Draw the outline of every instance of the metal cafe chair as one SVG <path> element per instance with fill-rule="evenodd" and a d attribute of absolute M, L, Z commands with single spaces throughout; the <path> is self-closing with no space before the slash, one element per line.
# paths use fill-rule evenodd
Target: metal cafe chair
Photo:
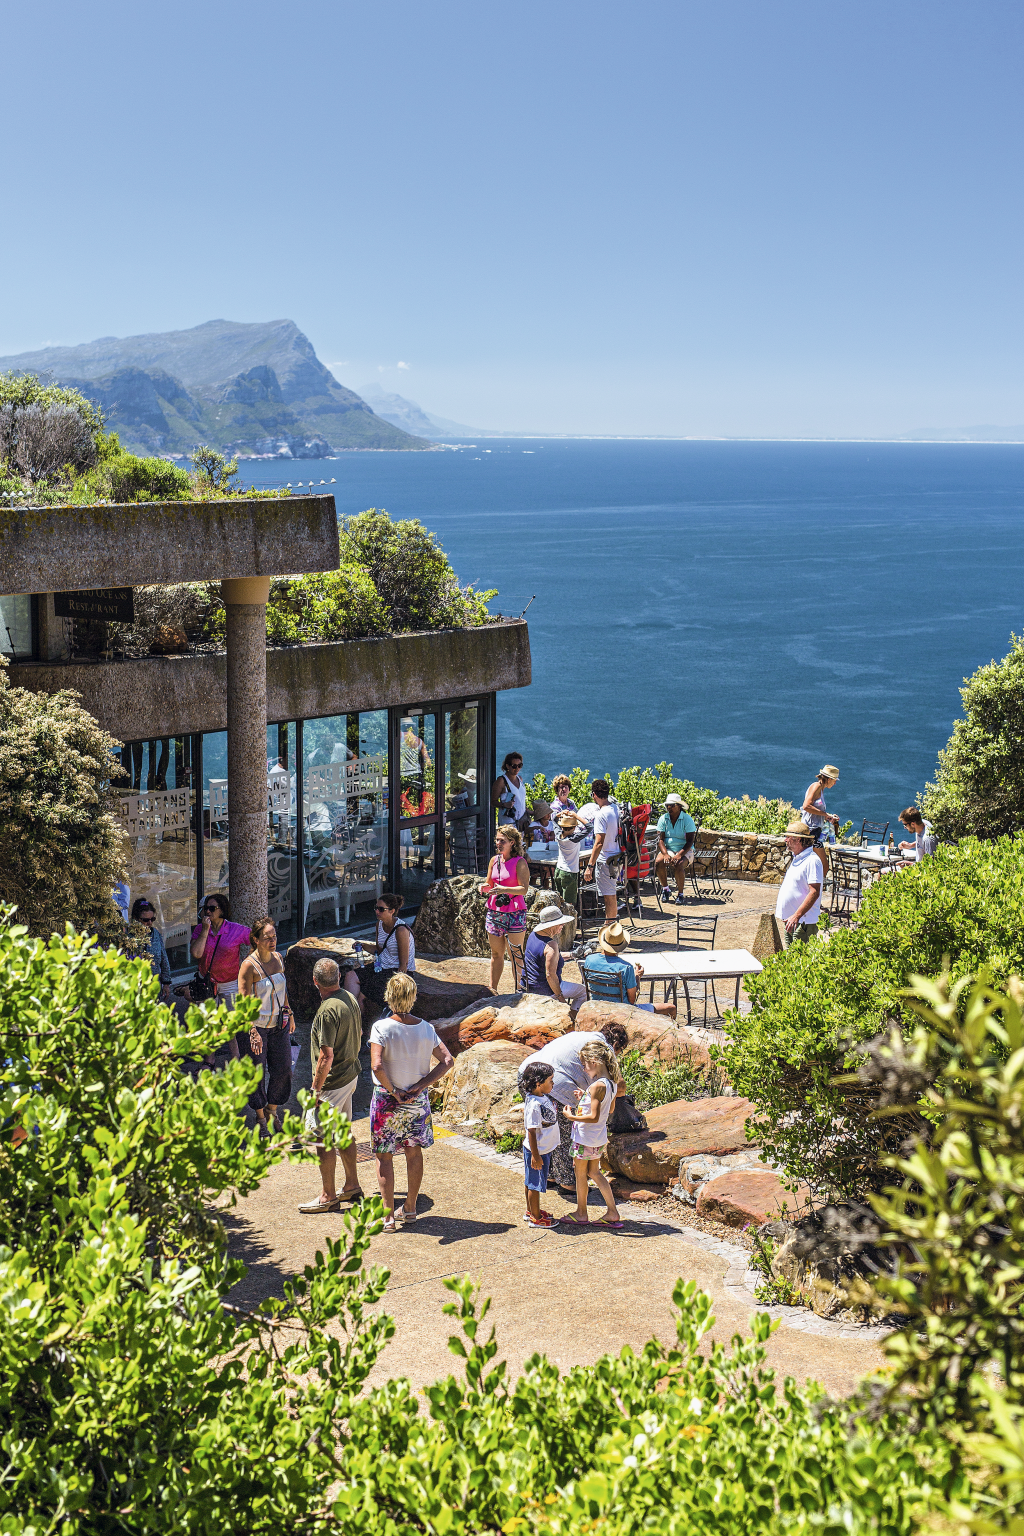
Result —
<path fill-rule="evenodd" d="M 881 845 L 884 841 L 890 824 L 887 820 L 884 824 L 865 819 L 862 823 L 861 834 L 861 845 L 876 841 Z"/>
<path fill-rule="evenodd" d="M 588 1001 L 595 999 L 629 1004 L 624 972 L 618 969 L 606 971 L 602 969 L 590 971 L 585 961 L 580 964 L 580 971 Z"/>
<path fill-rule="evenodd" d="M 859 908 L 863 891 L 864 871 L 862 861 L 855 850 L 832 846 L 830 852 L 832 894 L 829 911 L 832 917 L 839 921 L 850 921 L 854 912 Z"/>
<path fill-rule="evenodd" d="M 700 848 L 694 843 L 695 856 L 690 875 L 695 894 L 700 898 L 710 895 L 725 895 L 719 878 L 720 868 L 720 850 L 716 848 Z M 707 881 L 709 888 L 705 893 L 700 890 L 698 879 Z M 701 829 L 701 822 L 697 819 L 696 824 L 698 834 Z"/>
<path fill-rule="evenodd" d="M 679 913 L 676 920 L 677 935 L 676 942 L 678 948 L 688 951 L 709 951 L 714 949 L 715 945 L 718 916 L 700 917 Z M 704 1020 L 707 1024 L 707 1002 L 709 986 L 717 1017 L 721 1017 L 713 977 L 703 982 Z M 684 979 L 683 984 L 687 1005 L 688 1022 L 691 1016 L 691 1001 L 688 981 Z M 673 1000 L 677 1001 L 676 990 L 673 985 Z M 653 1003 L 653 982 L 650 999 Z M 738 986 L 737 982 L 737 1006 L 738 1002 Z"/>

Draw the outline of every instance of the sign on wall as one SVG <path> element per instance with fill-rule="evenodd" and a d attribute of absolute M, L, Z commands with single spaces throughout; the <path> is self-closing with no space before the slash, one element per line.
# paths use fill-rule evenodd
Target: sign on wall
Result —
<path fill-rule="evenodd" d="M 99 619 L 112 622 L 134 623 L 133 588 L 105 588 L 54 593 L 54 612 L 57 617 L 82 620 Z"/>

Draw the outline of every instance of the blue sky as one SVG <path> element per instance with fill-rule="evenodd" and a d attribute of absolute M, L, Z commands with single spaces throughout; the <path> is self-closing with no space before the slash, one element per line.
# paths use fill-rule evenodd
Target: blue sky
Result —
<path fill-rule="evenodd" d="M 6 10 L 4 240 L 0 244 L 0 355 L 44 345 L 189 326 L 210 319 L 294 318 L 345 384 L 379 381 L 438 413 L 482 427 L 580 432 L 790 435 L 884 433 L 925 426 L 1024 423 L 1021 166 L 1024 8 L 1004 0 L 863 0 L 847 5 L 754 0 L 626 4 L 597 0 L 358 5 L 332 0 L 286 6 L 259 0 L 181 0 L 174 7 L 58 1 Z"/>

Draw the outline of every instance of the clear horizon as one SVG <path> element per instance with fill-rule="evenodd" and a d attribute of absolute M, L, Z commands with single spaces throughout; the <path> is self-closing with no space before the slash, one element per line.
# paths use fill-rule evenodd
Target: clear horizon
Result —
<path fill-rule="evenodd" d="M 6 20 L 8 116 L 31 125 L 8 169 L 8 207 L 22 211 L 0 254 L 6 305 L 0 316 L 0 355 L 232 319 L 293 318 L 340 381 L 356 390 L 374 380 L 432 413 L 482 430 L 593 436 L 875 439 L 922 431 L 1024 425 L 1021 176 L 1023 14 L 1005 0 L 980 8 L 911 0 L 896 10 L 872 0 L 851 12 L 788 0 L 769 10 L 749 0 L 709 7 L 659 0 L 629 17 L 605 0 L 577 7 L 486 11 L 460 0 L 366 12 L 311 0 L 294 28 L 265 0 L 209 8 L 184 0 L 173 19 L 110 0 L 88 11 L 61 0 L 45 11 L 24 7 Z M 46 60 L 45 111 L 39 111 L 39 61 Z"/>

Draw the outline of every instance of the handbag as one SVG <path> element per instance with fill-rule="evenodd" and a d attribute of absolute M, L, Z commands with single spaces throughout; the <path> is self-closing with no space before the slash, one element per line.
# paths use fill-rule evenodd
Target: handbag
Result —
<path fill-rule="evenodd" d="M 615 1098 L 608 1122 L 608 1132 L 619 1135 L 645 1131 L 649 1128 L 643 1114 L 637 1110 L 633 1096 L 627 1094 Z"/>
<path fill-rule="evenodd" d="M 210 978 L 210 972 L 219 945 L 221 934 L 218 935 L 207 972 L 197 971 L 185 987 L 186 994 L 192 1003 L 197 1004 L 208 1000 L 215 995 L 216 985 Z"/>

